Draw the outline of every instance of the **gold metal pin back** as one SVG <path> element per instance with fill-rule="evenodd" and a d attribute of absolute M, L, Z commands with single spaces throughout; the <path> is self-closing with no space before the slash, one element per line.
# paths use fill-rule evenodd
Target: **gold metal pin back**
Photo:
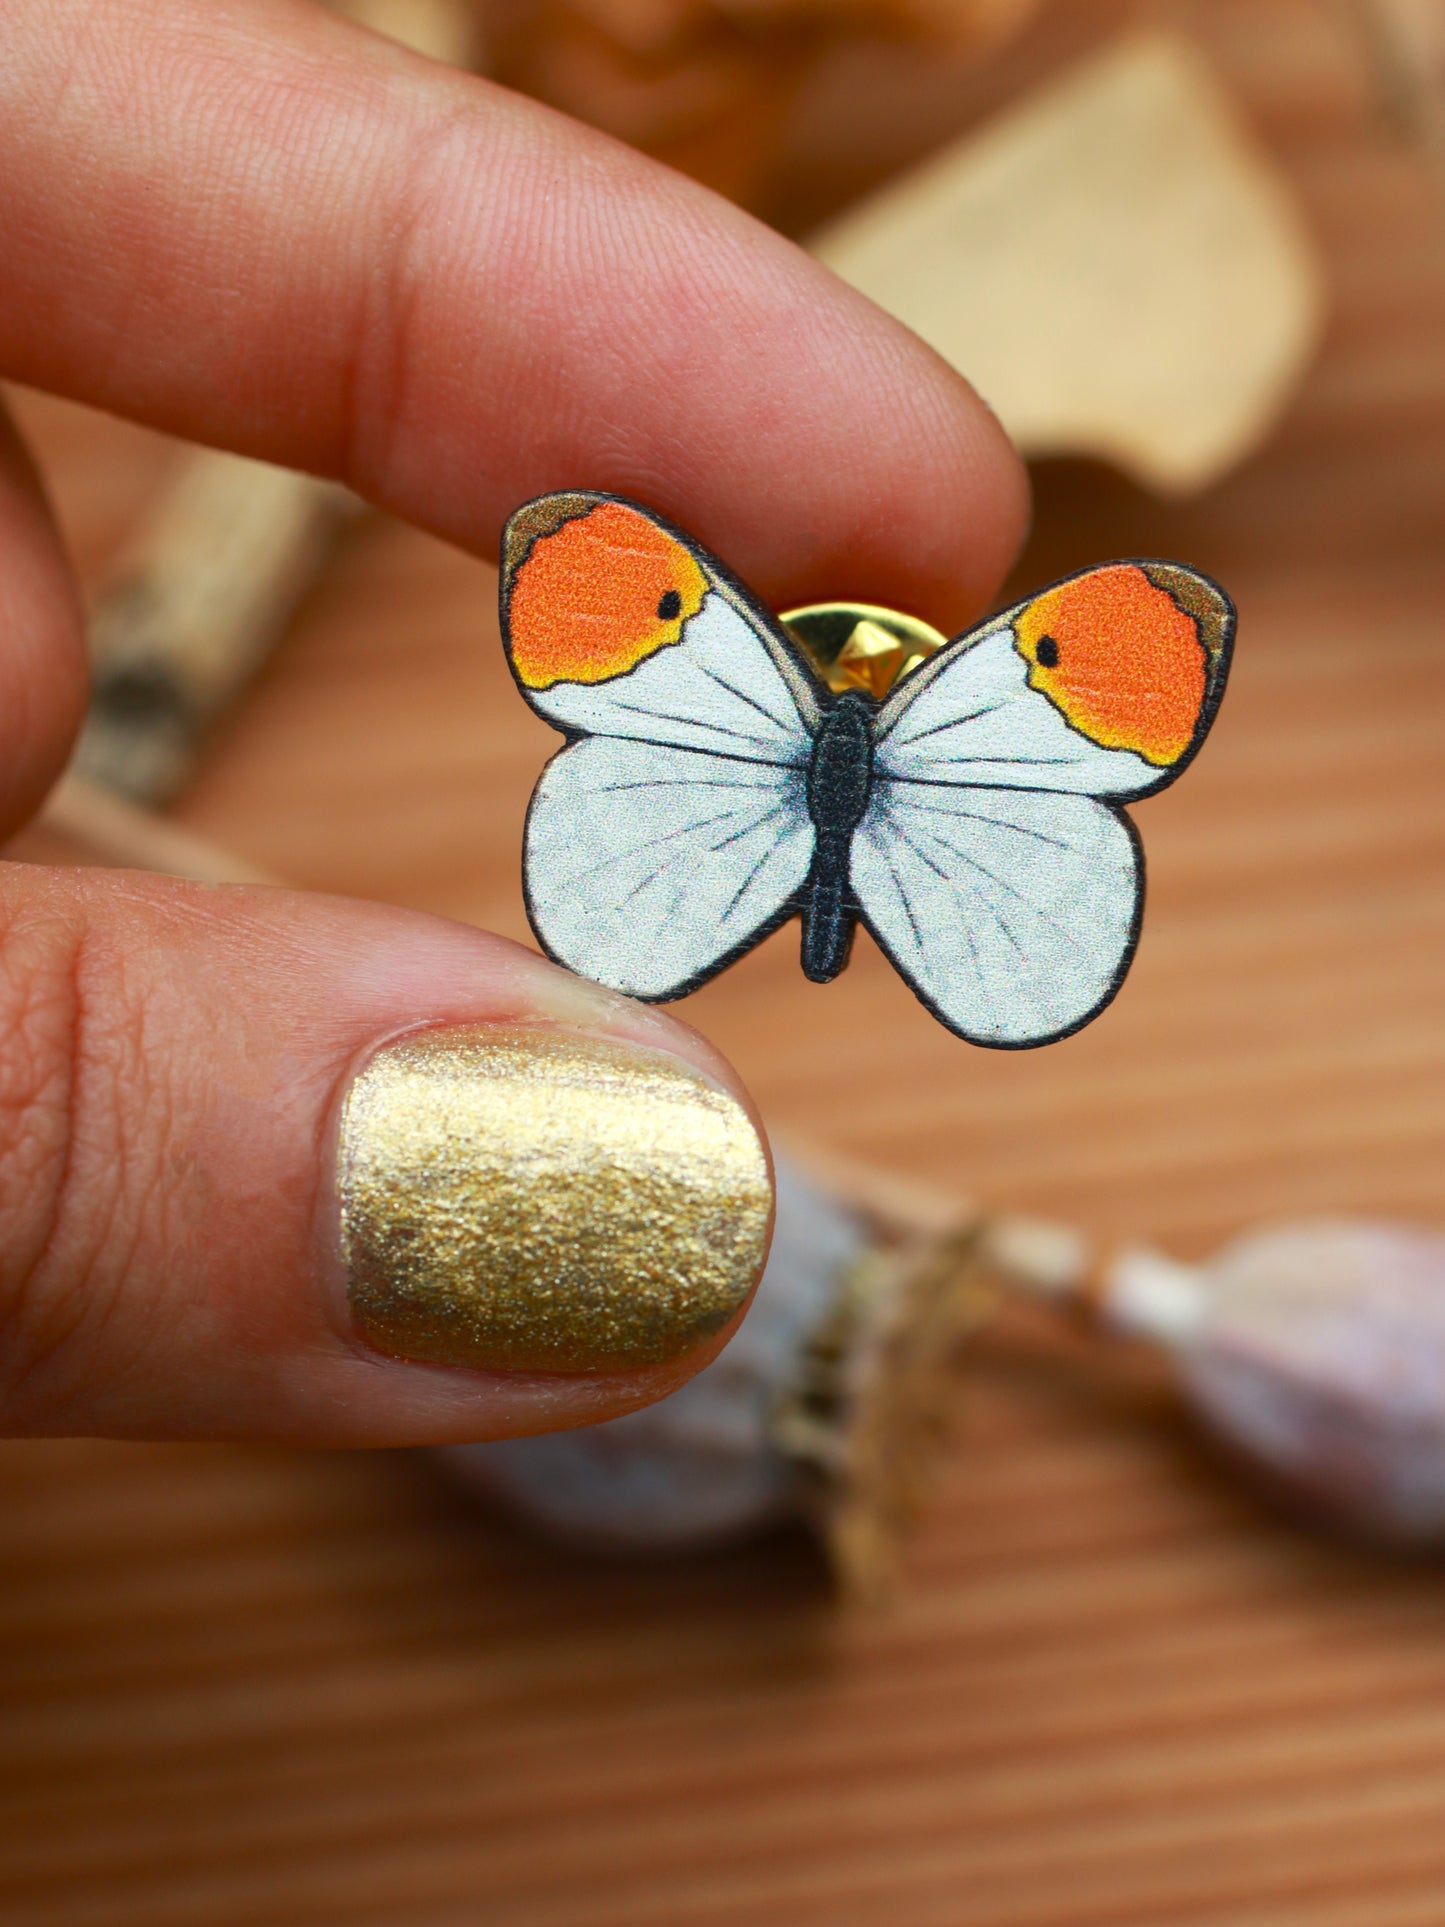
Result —
<path fill-rule="evenodd" d="M 882 607 L 850 602 L 834 602 L 807 606 L 784 613 L 779 619 L 816 665 L 832 690 L 861 689 L 882 700 L 898 681 L 943 646 L 947 639 L 923 620 Z"/>

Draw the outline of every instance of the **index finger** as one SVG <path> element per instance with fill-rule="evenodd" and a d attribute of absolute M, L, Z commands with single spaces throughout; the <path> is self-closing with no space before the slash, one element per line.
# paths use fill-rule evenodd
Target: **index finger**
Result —
<path fill-rule="evenodd" d="M 576 485 L 625 493 L 663 506 L 779 603 L 822 596 L 894 602 L 949 624 L 974 613 L 1000 580 L 1024 527 L 1024 473 L 992 415 L 932 351 L 792 245 L 706 190 L 528 101 L 428 63 L 307 5 L 239 0 L 8 0 L 0 43 L 0 371 L 185 435 L 344 480 L 372 500 L 469 548 L 492 554 L 504 515 L 526 496 Z"/>

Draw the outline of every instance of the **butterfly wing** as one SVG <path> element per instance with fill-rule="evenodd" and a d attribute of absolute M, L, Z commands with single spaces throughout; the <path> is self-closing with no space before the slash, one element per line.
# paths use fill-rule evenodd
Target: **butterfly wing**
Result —
<path fill-rule="evenodd" d="M 535 792 L 526 827 L 525 860 L 529 910 L 534 928 L 548 953 L 584 975 L 643 999 L 665 999 L 710 975 L 790 915 L 811 863 L 814 843 L 801 772 L 631 740 L 588 737 L 551 760 Z"/>
<path fill-rule="evenodd" d="M 1233 631 L 1233 607 L 1213 583 L 1178 564 L 1111 564 L 1057 584 L 951 644 L 901 685 L 877 718 L 872 790 L 851 853 L 850 884 L 866 923 L 919 996 L 951 1029 L 977 1043 L 1014 1048 L 1053 1041 L 1093 1018 L 1115 994 L 1133 956 L 1142 902 L 1143 852 L 1119 802 L 1153 792 L 1171 781 L 1194 755 L 1222 696 Z"/>
<path fill-rule="evenodd" d="M 903 682 L 878 717 L 875 770 L 887 780 L 973 783 L 1077 793 L 1124 800 L 1143 796 L 1171 782 L 1189 762 L 1211 723 L 1223 692 L 1234 628 L 1234 609 L 1218 585 L 1179 564 L 1128 562 L 1105 565 L 1066 579 L 954 641 Z"/>
<path fill-rule="evenodd" d="M 1123 979 L 1137 932 L 1143 863 L 1128 820 L 1093 798 L 1036 791 L 883 782 L 876 786 L 852 849 L 851 884 L 867 924 L 901 973 L 946 1026 L 975 1043 L 1006 1047 L 1043 1043 L 1064 1035 L 1100 1011 Z"/>
<path fill-rule="evenodd" d="M 817 687 L 767 615 L 712 557 L 654 514 L 614 497 L 579 493 L 539 498 L 511 518 L 504 541 L 501 623 L 512 671 L 529 706 L 572 739 L 548 766 L 534 794 L 526 835 L 525 883 L 532 926 L 547 953 L 577 972 L 641 998 L 666 999 L 694 988 L 793 913 L 814 856 L 805 780 L 820 709 Z"/>

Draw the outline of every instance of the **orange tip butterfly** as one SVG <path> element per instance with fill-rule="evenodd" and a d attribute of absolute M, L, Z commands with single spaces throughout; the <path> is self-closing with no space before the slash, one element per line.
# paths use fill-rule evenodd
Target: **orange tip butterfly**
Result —
<path fill-rule="evenodd" d="M 1094 1018 L 1118 991 L 1137 944 L 1143 893 L 1143 851 L 1123 805 L 1169 784 L 1196 754 L 1223 694 L 1234 628 L 1234 607 L 1214 582 L 1177 562 L 1115 561 L 1062 580 L 952 640 L 899 679 L 887 697 L 831 689 L 782 625 L 717 559 L 659 514 L 607 493 L 545 495 L 517 510 L 505 528 L 500 617 L 510 665 L 525 701 L 568 739 L 536 784 L 525 833 L 524 882 L 531 925 L 546 953 L 573 971 L 646 1001 L 685 996 L 794 915 L 802 916 L 802 970 L 824 983 L 845 967 L 855 926 L 861 921 L 920 999 L 949 1030 L 981 1046 L 1028 1048 L 1064 1037 Z"/>

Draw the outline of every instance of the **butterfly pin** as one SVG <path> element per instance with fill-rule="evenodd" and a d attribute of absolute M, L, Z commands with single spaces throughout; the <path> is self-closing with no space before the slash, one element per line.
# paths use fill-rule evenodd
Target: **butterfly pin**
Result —
<path fill-rule="evenodd" d="M 530 920 L 543 949 L 567 968 L 643 1000 L 668 1000 L 692 991 L 794 915 L 802 916 L 802 970 L 817 983 L 839 974 L 861 921 L 923 1003 L 954 1033 L 980 1045 L 1026 1048 L 1065 1036 L 1098 1015 L 1120 987 L 1137 942 L 1143 892 L 1143 852 L 1123 805 L 1171 783 L 1196 753 L 1222 697 L 1234 626 L 1233 605 L 1212 581 L 1177 562 L 1117 561 L 1065 579 L 924 655 L 880 698 L 864 687 L 833 689 L 783 625 L 712 555 L 657 513 L 612 495 L 574 492 L 545 495 L 515 512 L 505 531 L 500 614 L 510 665 L 525 701 L 568 739 L 539 778 L 526 822 L 524 880 Z"/>

